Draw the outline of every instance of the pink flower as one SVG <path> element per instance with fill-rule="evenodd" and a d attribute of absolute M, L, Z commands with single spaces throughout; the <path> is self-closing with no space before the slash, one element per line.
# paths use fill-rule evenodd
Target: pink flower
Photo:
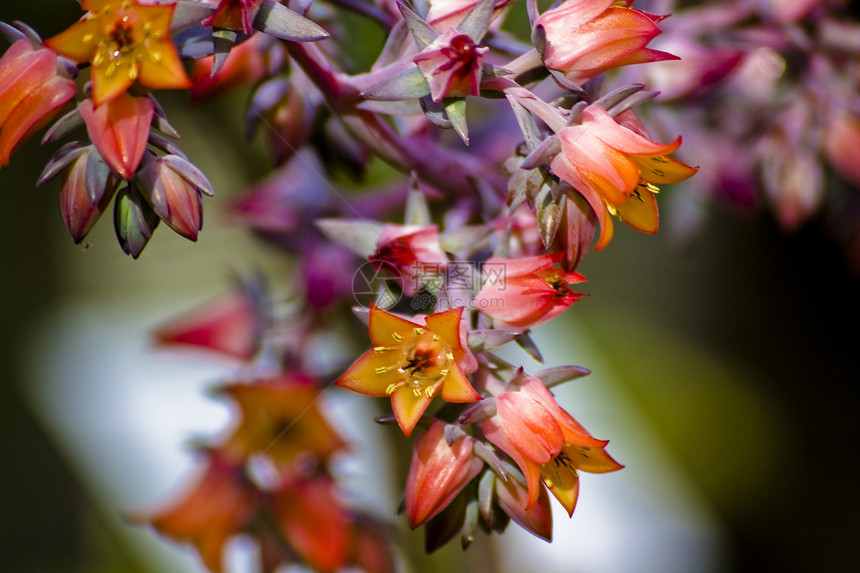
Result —
<path fill-rule="evenodd" d="M 830 116 L 826 124 L 823 140 L 824 152 L 830 163 L 840 175 L 855 185 L 860 187 L 860 161 L 858 161 L 857 151 L 860 147 L 860 118 L 844 112 L 837 112 Z"/>
<path fill-rule="evenodd" d="M 430 87 L 430 94 L 433 101 L 438 102 L 447 97 L 478 95 L 482 74 L 482 64 L 484 55 L 490 48 L 477 46 L 469 36 L 461 33 L 449 26 L 444 33 L 439 36 L 423 50 L 413 58 Z"/>
<path fill-rule="evenodd" d="M 432 0 L 429 4 L 429 9 L 427 13 L 426 20 L 435 30 L 439 31 L 445 29 L 449 26 L 456 27 L 464 18 L 479 2 L 479 0 Z M 494 13 L 491 19 L 497 22 L 502 19 L 498 17 L 512 4 L 514 0 L 496 0 L 494 8 Z"/>
<path fill-rule="evenodd" d="M 578 494 L 578 470 L 596 473 L 610 472 L 623 468 L 604 449 L 608 441 L 595 439 L 569 414 L 560 407 L 544 384 L 538 378 L 528 377 L 517 386 L 496 395 L 497 412 L 483 423 L 485 437 L 511 457 L 524 473 L 529 497 L 524 509 L 530 509 L 539 500 L 542 481 L 572 516 Z"/>
<path fill-rule="evenodd" d="M 110 167 L 124 179 L 131 179 L 139 165 L 147 145 L 154 109 L 152 101 L 145 97 L 135 97 L 123 92 L 95 108 L 93 100 L 89 99 L 82 101 L 79 106 L 80 113 L 85 122 L 89 137 Z"/>
<path fill-rule="evenodd" d="M 261 327 L 261 321 L 254 303 L 249 294 L 241 290 L 236 289 L 207 302 L 196 308 L 163 324 L 152 335 L 157 344 L 163 346 L 188 346 L 201 348 L 244 361 L 250 360 L 257 353 Z"/>
<path fill-rule="evenodd" d="M 257 34 L 245 41 L 232 47 L 219 71 L 213 76 L 211 72 L 214 64 L 214 56 L 208 56 L 195 60 L 191 80 L 192 84 L 191 95 L 193 99 L 197 99 L 217 95 L 230 89 L 256 83 L 267 75 L 265 50 L 267 37 L 262 34 Z"/>
<path fill-rule="evenodd" d="M 403 291 L 408 296 L 414 296 L 428 280 L 438 276 L 444 272 L 447 259 L 439 244 L 438 228 L 434 225 L 385 225 L 376 244 L 376 251 L 368 259 L 382 269 L 388 264 L 400 274 Z"/>
<path fill-rule="evenodd" d="M 326 474 L 318 474 L 309 477 L 287 478 L 275 494 L 274 511 L 278 526 L 292 549 L 314 570 L 325 572 L 334 572 L 346 563 L 352 543 L 352 529 L 348 513 L 336 496 L 334 481 Z"/>
<path fill-rule="evenodd" d="M 47 123 L 76 93 L 76 85 L 74 80 L 58 73 L 58 56 L 52 49 L 34 47 L 30 39 L 22 39 L 15 42 L 0 59 L 0 129 L 0 164 L 7 165 L 11 154 L 24 139 Z"/>
<path fill-rule="evenodd" d="M 559 6 L 544 13 L 535 22 L 535 26 L 543 29 L 546 41 L 543 57 L 547 67 L 560 72 L 571 82 L 581 83 L 607 70 L 621 66 L 677 58 L 670 54 L 645 47 L 660 31 L 655 24 L 664 18 L 629 8 L 633 0 L 567 0 Z"/>
<path fill-rule="evenodd" d="M 613 225 L 609 214 L 614 214 L 635 229 L 651 234 L 656 233 L 659 223 L 655 194 L 659 189 L 656 184 L 679 182 L 694 175 L 697 170 L 667 155 L 680 147 L 681 137 L 669 144 L 660 144 L 643 135 L 635 116 L 615 119 L 600 106 L 590 105 L 584 109 L 582 124 L 563 127 L 558 134 L 563 150 L 551 160 L 551 169 L 560 178 L 572 185 L 587 201 L 596 215 L 601 227 L 600 237 L 595 248 L 599 250 L 609 243 L 613 234 Z"/>
<path fill-rule="evenodd" d="M 475 299 L 478 308 L 485 314 L 496 320 L 516 328 L 528 329 L 538 324 L 549 320 L 560 314 L 583 295 L 572 291 L 568 285 L 585 281 L 584 277 L 574 272 L 566 272 L 555 265 L 562 259 L 563 253 L 555 253 L 520 259 L 489 259 L 484 265 L 485 283 Z"/>
<path fill-rule="evenodd" d="M 445 435 L 446 423 L 437 420 L 424 435 L 416 441 L 405 489 L 405 505 L 410 527 L 414 528 L 431 519 L 445 508 L 456 496 L 480 471 L 484 464 L 481 460 L 473 456 L 474 438 L 464 434 L 449 445 Z"/>
<path fill-rule="evenodd" d="M 208 570 L 215 572 L 222 571 L 224 549 L 229 540 L 249 525 L 255 513 L 257 490 L 245 476 L 243 464 L 227 459 L 217 451 L 209 452 L 209 462 L 196 484 L 164 510 L 148 517 L 144 516 L 134 518 L 149 522 L 158 532 L 175 540 L 192 543 Z"/>
<path fill-rule="evenodd" d="M 210 16 L 205 19 L 201 22 L 204 26 L 211 26 L 217 28 L 234 30 L 249 35 L 253 32 L 253 23 L 262 4 L 262 0 L 220 0 L 217 10 Z"/>

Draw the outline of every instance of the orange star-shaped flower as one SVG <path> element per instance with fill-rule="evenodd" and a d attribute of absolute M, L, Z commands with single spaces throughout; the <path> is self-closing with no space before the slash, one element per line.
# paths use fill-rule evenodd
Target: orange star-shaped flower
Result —
<path fill-rule="evenodd" d="M 81 5 L 88 13 L 74 25 L 44 43 L 76 62 L 92 62 L 92 98 L 97 106 L 112 99 L 124 92 L 136 81 L 152 89 L 189 88 L 191 84 L 170 36 L 170 22 L 176 5 L 140 5 L 137 0 L 82 0 Z"/>
<path fill-rule="evenodd" d="M 369 396 L 391 396 L 393 412 L 402 430 L 408 436 L 438 391 L 443 399 L 450 402 L 471 402 L 481 399 L 464 374 L 474 371 L 477 367 L 476 360 L 462 341 L 461 330 L 462 307 L 428 316 L 421 322 L 413 322 L 384 311 L 374 306 L 370 310 L 369 334 L 374 347 L 361 356 L 336 382 L 338 386 Z"/>

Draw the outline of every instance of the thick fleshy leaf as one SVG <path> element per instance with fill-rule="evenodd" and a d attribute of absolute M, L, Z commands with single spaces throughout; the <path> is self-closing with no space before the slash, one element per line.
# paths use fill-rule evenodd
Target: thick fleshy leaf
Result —
<path fill-rule="evenodd" d="M 562 366 L 547 368 L 535 374 L 535 377 L 541 380 L 548 388 L 564 382 L 580 378 L 589 375 L 591 370 L 578 366 L 569 365 L 571 366 Z"/>
<path fill-rule="evenodd" d="M 453 99 L 443 101 L 445 108 L 446 114 L 453 127 L 453 128 L 465 145 L 469 146 L 469 138 L 468 127 L 465 114 L 466 106 L 466 102 L 465 98 L 451 98 Z"/>
<path fill-rule="evenodd" d="M 392 101 L 415 99 L 421 98 L 430 94 L 430 87 L 420 69 L 416 67 L 410 67 L 387 79 L 366 89 L 362 94 L 365 98 L 373 100 Z"/>
<path fill-rule="evenodd" d="M 468 35 L 476 44 L 480 43 L 487 31 L 496 4 L 496 0 L 480 0 L 469 12 L 463 19 L 457 27 L 458 32 Z"/>
<path fill-rule="evenodd" d="M 398 2 L 397 6 L 403 16 L 407 27 L 412 34 L 417 46 L 419 50 L 423 50 L 437 38 L 439 34 L 417 14 L 410 9 L 404 3 Z"/>
<path fill-rule="evenodd" d="M 318 41 L 330 37 L 329 33 L 312 21 L 307 19 L 274 0 L 263 0 L 253 24 L 254 28 L 262 32 L 284 40 L 300 42 Z"/>
<path fill-rule="evenodd" d="M 378 241 L 382 234 L 382 225 L 371 221 L 357 220 L 321 219 L 314 222 L 330 240 L 347 248 L 361 257 L 367 259 L 376 251 Z"/>
<path fill-rule="evenodd" d="M 135 259 L 139 257 L 152 235 L 160 220 L 149 205 L 135 188 L 125 187 L 118 192 L 115 202 L 114 221 L 116 234 L 121 247 L 125 253 L 130 255 Z"/>

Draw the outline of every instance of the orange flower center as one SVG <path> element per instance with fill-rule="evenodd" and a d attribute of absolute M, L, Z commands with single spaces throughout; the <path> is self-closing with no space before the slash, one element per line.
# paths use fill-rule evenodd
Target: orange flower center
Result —
<path fill-rule="evenodd" d="M 449 374 L 454 357 L 449 346 L 443 342 L 439 336 L 420 327 L 416 327 L 413 331 L 414 335 L 406 338 L 396 333 L 392 335 L 395 340 L 395 344 L 388 346 L 380 346 L 375 348 L 375 352 L 399 351 L 401 356 L 395 365 L 377 369 L 378 374 L 387 373 L 394 368 L 403 378 L 399 382 L 390 385 L 386 390 L 389 395 L 402 386 L 409 386 L 417 397 L 423 395 L 432 398 L 438 384 Z"/>
<path fill-rule="evenodd" d="M 130 3 L 126 2 L 114 13 L 110 5 L 101 12 L 89 15 L 89 18 L 99 20 L 100 34 L 88 34 L 83 38 L 84 44 L 95 44 L 92 61 L 93 66 L 105 68 L 105 77 L 110 77 L 122 67 L 127 67 L 127 72 L 130 79 L 137 79 L 140 61 L 145 57 L 149 57 L 155 64 L 161 61 L 161 53 L 150 46 L 151 41 L 157 41 L 162 38 L 163 32 L 152 29 L 150 22 L 146 21 L 132 8 Z"/>

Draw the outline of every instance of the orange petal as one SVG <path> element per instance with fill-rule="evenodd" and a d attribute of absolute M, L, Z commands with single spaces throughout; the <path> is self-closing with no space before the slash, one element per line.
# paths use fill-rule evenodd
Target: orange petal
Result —
<path fill-rule="evenodd" d="M 671 157 L 665 155 L 651 156 L 636 156 L 634 155 L 630 157 L 639 167 L 641 176 L 645 181 L 656 184 L 673 183 L 682 181 L 694 175 L 699 169 L 689 166 Z M 680 145 L 680 137 L 676 142 Z"/>
<path fill-rule="evenodd" d="M 563 450 L 564 454 L 567 458 L 577 469 L 591 473 L 606 473 L 622 469 L 624 466 L 615 460 L 601 447 L 578 446 L 574 445 L 566 445 Z"/>
<path fill-rule="evenodd" d="M 99 34 L 97 19 L 89 19 L 85 16 L 78 22 L 59 34 L 43 42 L 57 52 L 79 63 L 86 62 L 91 58 L 96 44 L 91 40 Z M 83 38 L 90 38 L 90 42 L 85 42 Z"/>
<path fill-rule="evenodd" d="M 396 350 L 390 350 L 386 352 L 376 352 L 371 349 L 358 358 L 336 382 L 336 385 L 354 392 L 375 397 L 387 396 L 389 387 L 403 381 L 403 376 L 397 369 L 394 355 L 401 356 Z"/>
<path fill-rule="evenodd" d="M 474 389 L 467 378 L 456 364 L 452 364 L 450 372 L 443 380 L 441 395 L 442 399 L 449 402 L 473 402 L 481 399 L 480 395 Z"/>
<path fill-rule="evenodd" d="M 392 408 L 399 425 L 406 436 L 408 437 L 432 400 L 432 396 L 428 398 L 423 392 L 417 397 L 410 386 L 405 385 L 397 388 L 392 395 Z"/>
<path fill-rule="evenodd" d="M 649 234 L 653 234 L 657 232 L 659 225 L 659 214 L 656 199 L 654 194 L 646 189 L 640 188 L 623 203 L 616 207 L 619 218 L 626 223 L 635 229 Z"/>
<path fill-rule="evenodd" d="M 568 513 L 570 517 L 573 514 L 578 497 L 579 487 L 579 479 L 576 470 L 571 468 L 561 467 L 559 472 L 552 469 L 542 471 L 542 475 L 548 488 L 559 501 Z M 554 464 L 550 461 L 549 467 Z"/>
<path fill-rule="evenodd" d="M 459 358 L 458 353 L 462 354 L 463 350 L 460 339 L 460 325 L 463 307 L 459 307 L 450 310 L 428 316 L 426 320 L 427 327 L 434 333 L 440 336 L 445 343 L 450 347 L 455 354 L 455 357 Z"/>
<path fill-rule="evenodd" d="M 423 328 L 423 326 L 382 310 L 375 306 L 371 306 L 369 322 L 369 336 L 373 344 L 379 346 L 388 346 L 396 343 L 401 340 L 416 336 L 415 328 Z"/>

